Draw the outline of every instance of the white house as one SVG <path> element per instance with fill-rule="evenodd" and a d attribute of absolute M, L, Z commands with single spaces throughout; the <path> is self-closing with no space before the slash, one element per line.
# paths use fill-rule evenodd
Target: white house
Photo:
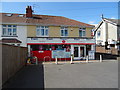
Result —
<path fill-rule="evenodd" d="M 112 19 L 104 18 L 102 16 L 102 19 L 100 23 L 96 26 L 95 31 L 96 45 L 105 46 L 107 45 L 107 48 L 114 47 L 120 49 L 119 45 L 120 37 L 120 24 L 117 22 L 120 20 L 116 19 Z"/>
<path fill-rule="evenodd" d="M 25 24 L 17 22 L 18 21 L 20 21 L 22 17 L 23 19 L 24 17 L 24 16 L 17 14 L 13 14 L 15 15 L 8 13 L 0 13 L 0 14 L 2 17 L 0 21 L 0 41 L 2 41 L 4 43 L 13 45 L 27 47 L 27 43 L 26 45 L 27 41 L 27 28 Z M 16 18 L 17 16 L 17 20 Z"/>

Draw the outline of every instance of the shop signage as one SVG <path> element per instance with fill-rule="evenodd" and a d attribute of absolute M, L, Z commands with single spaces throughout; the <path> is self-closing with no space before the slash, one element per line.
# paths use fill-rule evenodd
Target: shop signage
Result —
<path fill-rule="evenodd" d="M 70 58 L 70 54 L 71 56 L 70 52 L 66 52 L 65 50 L 53 50 L 52 53 L 52 58 L 56 58 L 54 57 L 61 58 Z"/>
<path fill-rule="evenodd" d="M 95 40 L 93 39 L 77 39 L 77 40 L 73 38 L 68 38 L 65 40 L 64 40 L 60 38 L 54 38 L 51 40 L 46 39 L 48 38 L 38 38 L 38 40 L 32 40 L 29 38 L 27 38 L 27 43 L 95 43 Z"/>
<path fill-rule="evenodd" d="M 39 53 L 43 53 L 45 51 L 38 51 Z"/>
<path fill-rule="evenodd" d="M 95 51 L 92 50 L 88 52 L 88 56 L 90 60 L 92 59 L 93 61 L 95 58 L 94 59 L 95 55 Z"/>

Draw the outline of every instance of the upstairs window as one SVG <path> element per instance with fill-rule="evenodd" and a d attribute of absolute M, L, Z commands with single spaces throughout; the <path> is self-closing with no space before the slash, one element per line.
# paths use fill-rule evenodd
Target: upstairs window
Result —
<path fill-rule="evenodd" d="M 37 31 L 36 35 L 39 36 L 48 36 L 48 26 L 37 26 L 37 30 L 36 33 Z"/>
<path fill-rule="evenodd" d="M 79 28 L 79 36 L 82 37 L 86 36 L 86 28 Z"/>
<path fill-rule="evenodd" d="M 5 36 L 16 36 L 17 34 L 17 26 L 15 25 L 2 25 L 2 35 Z"/>
<path fill-rule="evenodd" d="M 68 36 L 68 28 L 66 27 L 61 27 L 61 36 Z"/>

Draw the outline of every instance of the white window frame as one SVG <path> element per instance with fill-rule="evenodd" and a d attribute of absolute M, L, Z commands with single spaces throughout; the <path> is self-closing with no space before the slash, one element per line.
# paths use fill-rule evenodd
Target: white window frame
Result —
<path fill-rule="evenodd" d="M 41 37 L 48 37 L 49 35 L 49 27 L 47 26 L 37 26 L 36 29 L 36 36 Z M 43 31 L 43 36 L 42 33 L 42 29 Z M 45 34 L 46 32 L 47 30 L 47 34 Z"/>
<path fill-rule="evenodd" d="M 79 28 L 79 35 L 80 37 L 84 37 L 86 36 L 86 28 Z M 82 33 L 82 35 L 80 36 L 80 30 Z M 85 34 L 83 34 L 84 32 Z"/>
<path fill-rule="evenodd" d="M 11 25 L 11 28 L 10 26 L 9 28 L 10 25 L 2 25 L 2 36 L 17 36 L 17 25 Z M 3 31 L 4 33 L 3 29 L 6 29 L 6 33 L 4 35 Z M 15 34 L 14 35 L 14 30 L 16 30 Z M 11 33 L 8 31 L 11 30 Z M 14 28 L 14 26 L 15 26 L 15 27 Z"/>
<path fill-rule="evenodd" d="M 68 27 L 64 27 L 62 26 L 60 30 L 61 37 L 68 37 Z M 65 34 L 65 32 L 67 29 L 67 34 Z M 62 32 L 63 30 L 63 34 L 62 36 Z"/>

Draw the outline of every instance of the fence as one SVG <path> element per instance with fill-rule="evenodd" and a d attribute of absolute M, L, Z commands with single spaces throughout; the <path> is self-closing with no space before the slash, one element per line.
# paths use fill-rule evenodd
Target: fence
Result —
<path fill-rule="evenodd" d="M 15 46 L 2 44 L 1 43 L 0 47 L 2 47 L 2 84 L 3 84 L 11 77 L 25 65 L 27 57 L 27 48 L 25 47 Z"/>
<path fill-rule="evenodd" d="M 2 89 L 2 47 L 0 43 L 0 90 Z"/>
<path fill-rule="evenodd" d="M 101 53 L 105 53 L 109 54 L 118 55 L 118 51 L 119 50 L 115 49 L 115 47 L 111 47 L 111 49 L 107 50 L 106 51 L 105 47 L 100 46 L 96 46 L 96 52 Z"/>

